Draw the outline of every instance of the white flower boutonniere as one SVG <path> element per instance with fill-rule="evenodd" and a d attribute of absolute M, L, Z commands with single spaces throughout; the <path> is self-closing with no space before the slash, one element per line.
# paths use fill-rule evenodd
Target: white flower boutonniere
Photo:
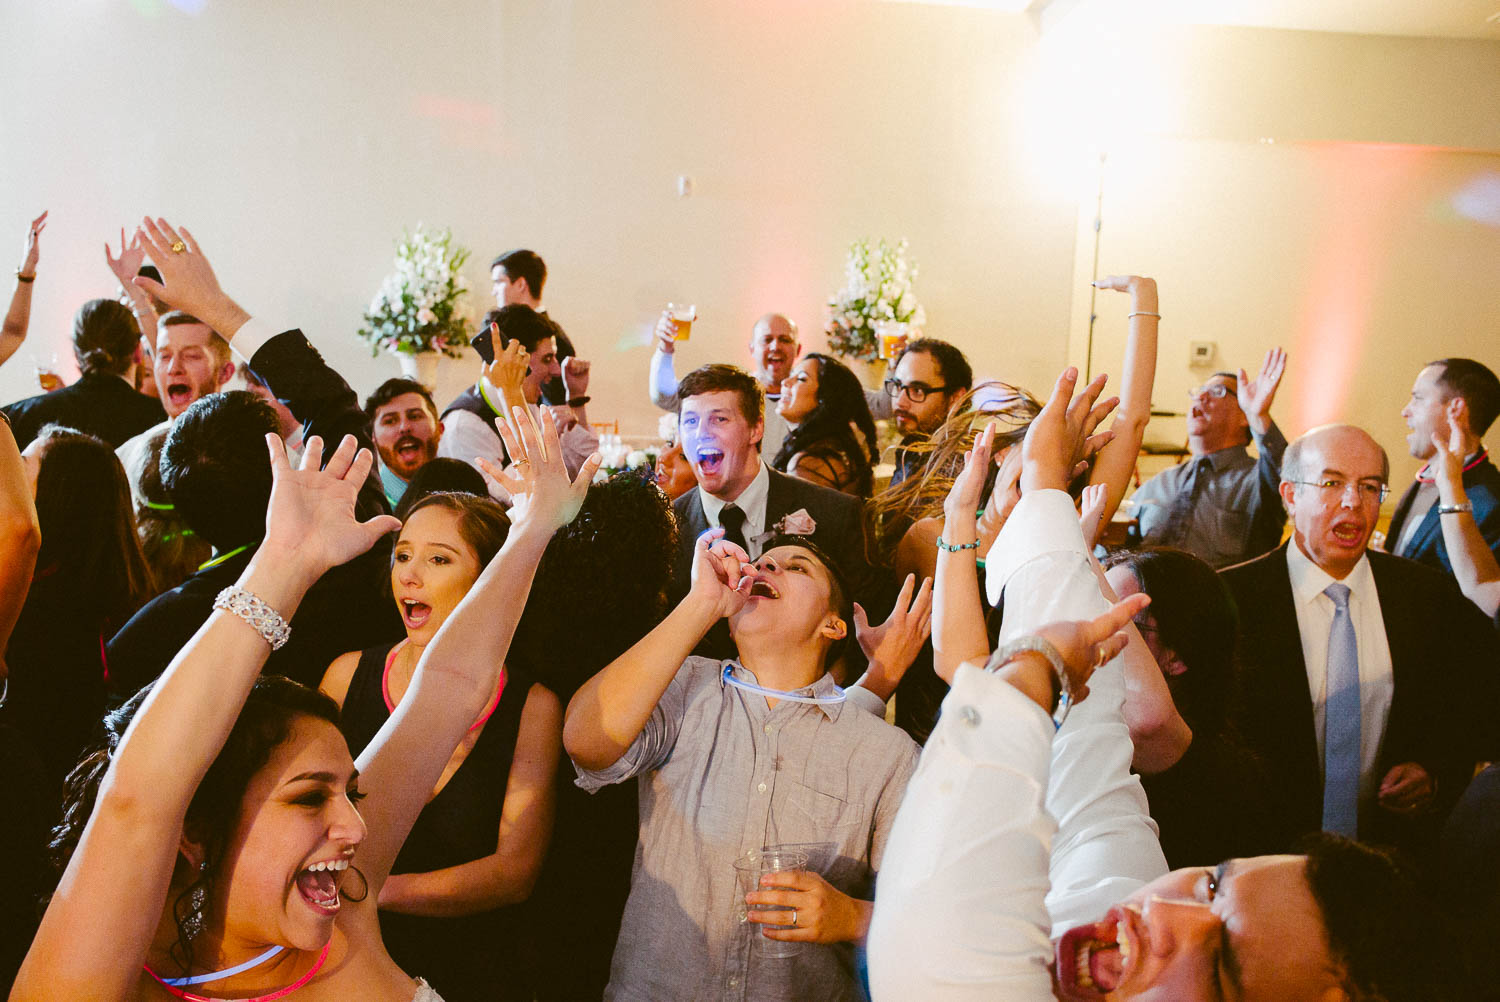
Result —
<path fill-rule="evenodd" d="M 755 536 L 753 540 L 757 545 L 762 545 L 779 535 L 789 535 L 810 536 L 816 531 L 817 523 L 804 507 L 785 516 L 766 531 Z"/>

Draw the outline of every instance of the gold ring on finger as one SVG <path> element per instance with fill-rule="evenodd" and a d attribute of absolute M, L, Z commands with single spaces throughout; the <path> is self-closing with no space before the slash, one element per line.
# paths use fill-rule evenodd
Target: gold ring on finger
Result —
<path fill-rule="evenodd" d="M 1109 655 L 1103 644 L 1098 647 L 1095 663 L 1095 668 L 1101 668 L 1109 661 Z"/>
<path fill-rule="evenodd" d="M 171 244 L 169 249 L 173 253 L 180 254 L 186 252 L 186 244 L 181 240 L 177 240 Z"/>

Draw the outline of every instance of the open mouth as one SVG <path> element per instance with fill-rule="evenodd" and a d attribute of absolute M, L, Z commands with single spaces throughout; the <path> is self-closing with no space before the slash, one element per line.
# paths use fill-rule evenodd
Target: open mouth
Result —
<path fill-rule="evenodd" d="M 175 406 L 185 407 L 193 402 L 193 390 L 189 385 L 180 383 L 169 383 L 165 390 L 167 401 Z"/>
<path fill-rule="evenodd" d="M 1331 527 L 1330 533 L 1339 544 L 1349 547 L 1354 547 L 1362 544 L 1365 534 L 1364 526 L 1353 523 L 1336 523 Z"/>
<path fill-rule="evenodd" d="M 296 885 L 302 897 L 314 910 L 326 915 L 335 915 L 340 909 L 339 885 L 350 864 L 349 859 L 345 857 L 340 859 L 321 861 L 299 872 L 296 877 Z"/>
<path fill-rule="evenodd" d="M 413 436 L 404 436 L 395 443 L 394 452 L 405 464 L 416 464 L 421 460 L 425 443 Z"/>
<path fill-rule="evenodd" d="M 769 581 L 763 578 L 755 577 L 752 581 L 748 593 L 750 598 L 780 599 L 779 593 Z"/>
<path fill-rule="evenodd" d="M 719 450 L 706 448 L 699 450 L 696 461 L 700 476 L 704 475 L 713 476 L 721 471 L 724 459 L 724 453 Z"/>
<path fill-rule="evenodd" d="M 1132 936 L 1121 909 L 1113 909 L 1103 921 L 1070 929 L 1058 942 L 1056 949 L 1056 976 L 1062 999 L 1085 1000 L 1101 998 L 1117 988 L 1123 980 L 1132 951 Z"/>
<path fill-rule="evenodd" d="M 404 623 L 408 629 L 417 629 L 424 625 L 430 617 L 432 610 L 430 605 L 411 599 L 404 599 L 400 602 Z"/>

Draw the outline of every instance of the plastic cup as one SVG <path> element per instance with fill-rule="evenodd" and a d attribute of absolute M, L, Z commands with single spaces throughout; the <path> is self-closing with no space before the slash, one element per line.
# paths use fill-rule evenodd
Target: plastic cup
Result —
<path fill-rule="evenodd" d="M 899 353 L 901 341 L 904 335 L 897 333 L 881 333 L 878 357 L 887 360 L 891 360 Z"/>
<path fill-rule="evenodd" d="M 696 306 L 691 304 L 668 303 L 666 308 L 676 325 L 675 341 L 686 341 L 690 339 L 692 325 L 696 318 Z"/>
<path fill-rule="evenodd" d="M 781 941 L 761 935 L 761 929 L 790 929 L 793 925 L 755 924 L 749 923 L 749 912 L 783 911 L 790 913 L 793 909 L 783 906 L 763 906 L 752 909 L 745 902 L 745 895 L 753 891 L 774 889 L 774 884 L 768 887 L 761 884 L 761 878 L 768 874 L 802 871 L 807 867 L 808 855 L 804 850 L 780 846 L 771 846 L 758 851 L 749 851 L 734 861 L 737 882 L 736 913 L 739 922 L 750 925 L 754 933 L 754 946 L 760 956 L 772 958 L 790 957 L 800 952 L 803 943 Z"/>

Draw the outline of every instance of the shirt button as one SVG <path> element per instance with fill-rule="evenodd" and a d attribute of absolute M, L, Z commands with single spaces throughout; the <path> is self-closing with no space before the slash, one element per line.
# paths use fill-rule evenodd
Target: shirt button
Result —
<path fill-rule="evenodd" d="M 757 788 L 760 793 L 765 793 L 767 789 L 767 784 L 763 781 L 759 783 Z"/>
<path fill-rule="evenodd" d="M 733 988 L 738 985 L 738 977 L 731 977 L 728 981 L 728 987 Z"/>
<path fill-rule="evenodd" d="M 979 712 L 972 706 L 965 705 L 960 711 L 960 717 L 964 723 L 972 727 L 979 725 L 981 718 Z"/>
<path fill-rule="evenodd" d="M 768 734 L 768 735 L 772 733 L 773 729 L 772 725 L 767 724 L 763 726 L 764 733 Z"/>

